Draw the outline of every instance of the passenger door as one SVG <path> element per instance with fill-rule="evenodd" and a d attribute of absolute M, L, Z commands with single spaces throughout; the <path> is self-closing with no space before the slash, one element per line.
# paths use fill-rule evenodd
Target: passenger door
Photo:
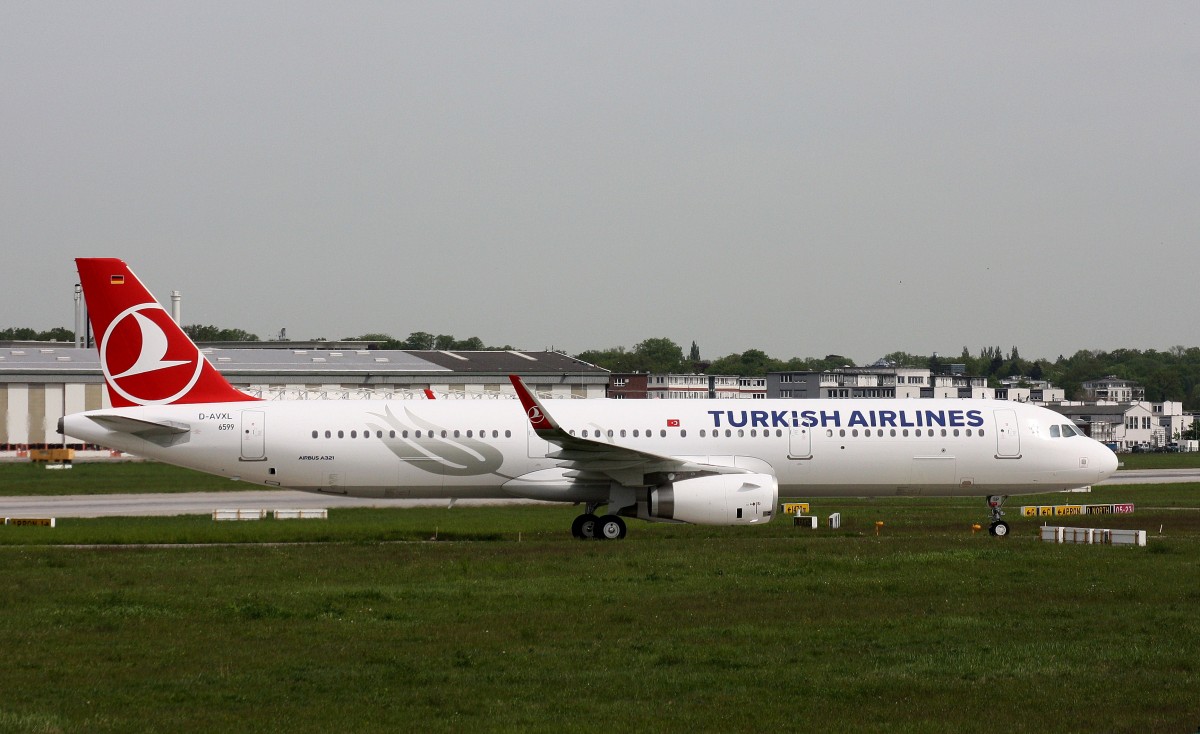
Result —
<path fill-rule="evenodd" d="M 1021 454 L 1020 447 L 1020 438 L 1016 411 L 1009 409 L 994 410 L 996 423 L 997 445 L 997 458 L 1020 458 Z"/>

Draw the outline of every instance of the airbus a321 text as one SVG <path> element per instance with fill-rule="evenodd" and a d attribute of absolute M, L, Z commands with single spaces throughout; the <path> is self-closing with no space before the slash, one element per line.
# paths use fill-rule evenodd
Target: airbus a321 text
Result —
<path fill-rule="evenodd" d="M 427 498 L 526 498 L 583 504 L 587 508 L 571 525 L 575 537 L 615 539 L 626 535 L 624 518 L 715 525 L 753 525 L 770 521 L 781 494 L 789 497 L 930 495 L 987 497 L 993 535 L 1008 534 L 1000 504 L 1007 495 L 1069 489 L 1098 482 L 1116 471 L 1114 452 L 1075 429 L 1067 419 L 1043 407 L 990 400 L 592 400 L 541 400 L 515 375 L 510 378 L 519 400 L 263 401 L 236 390 L 216 370 L 120 259 L 76 260 L 112 407 L 64 416 L 59 431 L 76 438 L 164 462 L 256 484 L 340 495 Z"/>

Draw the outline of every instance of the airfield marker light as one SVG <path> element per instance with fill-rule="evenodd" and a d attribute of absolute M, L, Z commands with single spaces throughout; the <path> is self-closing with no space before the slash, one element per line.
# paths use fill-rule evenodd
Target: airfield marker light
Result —
<path fill-rule="evenodd" d="M 974 534 L 980 530 L 981 530 L 981 525 L 980 525 L 976 523 L 971 525 L 972 534 Z"/>
<path fill-rule="evenodd" d="M 884 521 L 875 521 L 875 533 L 877 536 L 880 535 L 881 530 L 884 525 Z"/>

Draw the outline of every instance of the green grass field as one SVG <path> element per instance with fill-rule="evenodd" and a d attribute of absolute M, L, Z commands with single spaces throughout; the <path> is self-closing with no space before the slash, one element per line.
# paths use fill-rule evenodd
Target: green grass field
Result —
<path fill-rule="evenodd" d="M 1200 452 L 1183 453 L 1141 454 L 1126 453 L 1118 454 L 1121 470 L 1140 469 L 1161 469 L 1194 468 L 1200 467 Z"/>
<path fill-rule="evenodd" d="M 0 640 L 0 732 L 253 731 L 563 731 L 604 727 L 618 730 L 1021 731 L 1196 731 L 1200 717 L 1200 485 L 1159 485 L 1010 499 L 1013 536 L 997 540 L 969 526 L 985 518 L 982 500 L 816 500 L 815 513 L 843 512 L 843 530 L 796 530 L 783 518 L 760 528 L 713 528 L 632 523 L 629 539 L 616 543 L 572 541 L 566 529 L 575 508 L 531 507 L 335 511 L 328 520 L 215 523 L 206 517 L 61 519 L 57 529 L 0 527 Z M 1037 521 L 1016 516 L 1019 504 L 1135 502 L 1135 515 L 1078 517 L 1065 524 L 1150 529 L 1148 548 L 1053 546 L 1035 540 Z"/>
<path fill-rule="evenodd" d="M 0 462 L 0 496 L 95 494 L 215 491 L 237 491 L 262 488 L 224 478 L 159 463 L 140 462 L 76 462 L 71 470 L 47 470 L 43 464 L 28 462 Z"/>

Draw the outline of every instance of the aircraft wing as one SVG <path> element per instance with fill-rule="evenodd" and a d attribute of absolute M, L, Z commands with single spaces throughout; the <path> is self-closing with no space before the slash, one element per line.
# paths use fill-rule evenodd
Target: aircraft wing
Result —
<path fill-rule="evenodd" d="M 548 458 L 560 460 L 570 470 L 566 475 L 581 479 L 595 479 L 605 477 L 625 486 L 646 486 L 646 474 L 702 475 L 751 473 L 745 468 L 694 461 L 686 458 L 658 454 L 572 435 L 558 425 L 542 403 L 515 374 L 509 376 L 533 428 L 538 436 L 560 448 L 547 454 Z"/>

